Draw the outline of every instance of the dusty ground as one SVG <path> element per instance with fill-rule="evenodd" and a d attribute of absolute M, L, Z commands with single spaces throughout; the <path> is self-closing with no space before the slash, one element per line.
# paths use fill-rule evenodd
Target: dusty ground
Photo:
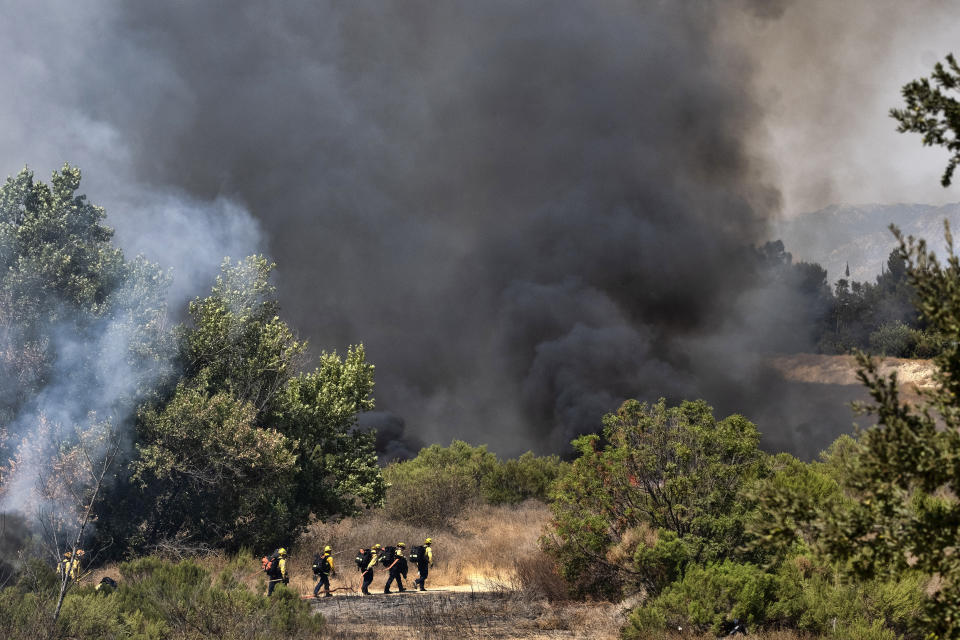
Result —
<path fill-rule="evenodd" d="M 856 376 L 858 366 L 854 357 L 845 355 L 794 354 L 770 358 L 767 362 L 787 380 L 806 383 L 857 386 L 862 385 Z M 931 360 L 885 358 L 881 360 L 880 373 L 885 376 L 895 371 L 906 391 L 915 393 L 922 389 L 931 388 L 934 384 L 933 376 L 935 368 Z"/>
<path fill-rule="evenodd" d="M 344 637 L 387 638 L 487 638 L 494 639 L 521 638 L 533 640 L 554 638 L 617 639 L 623 615 L 616 605 L 600 604 L 549 603 L 543 600 L 530 600 L 512 591 L 476 591 L 465 585 L 421 592 L 408 591 L 402 594 L 362 596 L 346 595 L 317 600 L 313 606 L 328 620 L 330 633 Z"/>

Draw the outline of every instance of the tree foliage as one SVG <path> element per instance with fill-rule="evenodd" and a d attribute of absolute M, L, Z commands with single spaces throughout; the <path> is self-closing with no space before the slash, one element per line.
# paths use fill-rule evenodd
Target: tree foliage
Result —
<path fill-rule="evenodd" d="M 125 387 L 111 399 L 113 406 L 85 408 L 120 409 L 115 403 L 131 404 L 149 390 L 169 346 L 165 297 L 170 278 L 162 271 L 141 258 L 128 260 L 112 244 L 113 231 L 103 223 L 105 212 L 77 194 L 81 176 L 79 169 L 66 165 L 53 175 L 49 185 L 39 181 L 26 168 L 0 187 L 0 364 L 5 372 L 0 382 L 0 422 L 8 426 L 31 399 L 59 378 L 71 377 L 71 395 L 103 397 L 102 388 Z M 137 379 L 124 381 L 123 385 L 112 384 L 111 374 L 118 369 L 137 373 Z M 125 346 L 117 354 L 115 344 Z"/>
<path fill-rule="evenodd" d="M 794 352 L 812 350 L 830 354 L 850 352 L 859 349 L 886 356 L 928 358 L 942 350 L 943 337 L 929 328 L 914 308 L 914 291 L 907 277 L 904 261 L 895 249 L 889 255 L 884 271 L 872 282 L 857 282 L 845 277 L 837 280 L 832 290 L 827 282 L 827 272 L 819 264 L 800 262 L 795 263 L 781 241 L 769 242 L 755 250 L 761 282 L 762 301 L 776 300 L 776 305 L 764 309 L 761 315 L 774 325 L 773 333 L 761 331 L 752 336 L 753 343 L 762 350 Z"/>
<path fill-rule="evenodd" d="M 381 504 L 385 488 L 374 452 L 374 435 L 356 429 L 356 415 L 373 407 L 373 368 L 360 345 L 343 355 L 322 352 L 313 370 L 307 369 L 307 346 L 280 317 L 279 304 L 269 278 L 273 266 L 259 255 L 235 262 L 227 259 L 210 292 L 189 305 L 187 322 L 171 328 L 166 299 L 169 275 L 140 258 L 128 259 L 112 244 L 113 231 L 105 225 L 105 212 L 78 194 L 80 171 L 67 165 L 45 185 L 25 170 L 0 187 L 0 400 L 0 459 L 8 461 L 0 471 L 0 489 L 6 508 L 29 509 L 25 487 L 58 465 L 64 451 L 76 451 L 76 440 L 56 441 L 48 454 L 35 451 L 37 425 L 47 424 L 59 433 L 80 433 L 75 426 L 106 423 L 124 436 L 122 449 L 128 457 L 109 476 L 109 496 L 94 507 L 98 542 L 119 549 L 141 548 L 164 543 L 226 547 L 286 543 L 312 518 L 336 517 Z M 55 507 L 53 498 L 47 498 L 43 508 Z"/>
<path fill-rule="evenodd" d="M 930 325 L 947 338 L 943 352 L 936 357 L 935 386 L 926 392 L 921 406 L 912 406 L 901 399 L 896 374 L 881 376 L 873 359 L 860 355 L 861 377 L 873 401 L 861 408 L 877 417 L 877 425 L 867 430 L 861 438 L 862 451 L 850 459 L 844 486 L 855 499 L 847 510 L 832 514 L 825 527 L 825 541 L 831 554 L 850 563 L 851 570 L 860 577 L 892 576 L 911 568 L 939 578 L 940 586 L 931 597 L 919 627 L 937 637 L 956 637 L 960 632 L 960 557 L 956 552 L 960 526 L 960 467 L 958 456 L 960 449 L 960 268 L 948 227 L 946 232 L 949 255 L 944 265 L 926 247 L 925 241 L 902 237 L 895 229 L 911 282 L 917 292 L 919 311 Z"/>
<path fill-rule="evenodd" d="M 355 513 L 363 507 L 381 504 L 385 489 L 373 447 L 373 435 L 355 429 L 356 414 L 372 408 L 373 366 L 366 362 L 362 346 L 351 348 L 345 358 L 324 352 L 315 371 L 301 372 L 306 346 L 278 316 L 278 305 L 269 278 L 273 265 L 256 255 L 236 264 L 226 261 L 210 295 L 189 304 L 190 324 L 178 329 L 179 358 L 184 376 L 168 398 L 142 409 L 138 422 L 137 457 L 131 465 L 139 493 L 127 497 L 130 502 L 147 498 L 152 508 L 140 511 L 135 544 L 152 545 L 162 541 L 203 542 L 235 549 L 246 545 L 267 546 L 285 544 L 313 517 L 324 518 Z"/>
<path fill-rule="evenodd" d="M 905 109 L 891 109 L 890 115 L 899 122 L 898 131 L 903 132 L 920 133 L 924 146 L 940 146 L 950 152 L 950 157 L 941 179 L 942 187 L 950 186 L 955 169 L 960 161 L 960 102 L 953 96 L 960 86 L 960 67 L 952 53 L 946 56 L 946 66 L 940 62 L 936 63 L 933 72 L 929 78 L 921 78 L 911 81 L 902 88 L 902 95 L 906 103 Z"/>
<path fill-rule="evenodd" d="M 587 435 L 573 441 L 578 454 L 570 472 L 558 481 L 553 498 L 554 531 L 542 541 L 547 551 L 557 559 L 562 575 L 581 592 L 615 596 L 623 590 L 644 588 L 654 594 L 678 575 L 686 564 L 721 560 L 735 554 L 744 537 L 744 518 L 748 508 L 739 496 L 745 483 L 765 473 L 765 458 L 758 448 L 759 434 L 754 425 L 738 414 L 718 421 L 704 401 L 688 402 L 669 408 L 663 400 L 653 405 L 627 400 L 616 413 L 605 416 L 603 436 Z"/>
<path fill-rule="evenodd" d="M 568 468 L 557 456 L 538 456 L 528 452 L 515 459 L 502 461 L 484 445 L 474 446 L 455 439 L 448 447 L 432 445 L 421 450 L 416 457 L 410 460 L 391 464 L 383 472 L 389 484 L 385 507 L 387 514 L 395 519 L 419 525 L 442 528 L 451 526 L 469 506 L 484 502 L 491 504 L 518 503 L 528 499 L 546 500 L 552 485 Z"/>

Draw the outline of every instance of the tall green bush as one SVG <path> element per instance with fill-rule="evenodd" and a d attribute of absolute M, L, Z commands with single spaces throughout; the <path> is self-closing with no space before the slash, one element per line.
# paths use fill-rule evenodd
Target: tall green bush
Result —
<path fill-rule="evenodd" d="M 581 595 L 619 596 L 623 591 L 644 589 L 652 595 L 664 587 L 689 561 L 702 564 L 735 556 L 744 541 L 744 519 L 750 508 L 740 490 L 753 479 L 765 474 L 765 457 L 758 448 L 759 434 L 754 425 L 738 414 L 719 421 L 714 418 L 712 408 L 701 400 L 669 408 L 663 400 L 653 405 L 627 400 L 616 413 L 605 416 L 603 436 L 587 435 L 573 441 L 579 455 L 566 475 L 557 482 L 553 503 L 554 530 L 541 541 L 545 549 L 556 558 L 562 574 Z M 678 566 L 664 568 L 663 562 L 675 561 Z"/>
<path fill-rule="evenodd" d="M 724 561 L 723 563 L 706 566 L 690 566 L 681 580 L 670 585 L 653 601 L 632 614 L 624 630 L 623 636 L 629 640 L 644 638 L 645 633 L 655 628 L 686 626 L 698 631 L 709 631 L 722 636 L 727 624 L 736 619 L 750 626 L 765 621 L 767 607 L 774 598 L 776 587 L 774 576 L 753 565 Z"/>
<path fill-rule="evenodd" d="M 425 448 L 413 459 L 389 465 L 382 472 L 389 485 L 384 506 L 389 517 L 413 524 L 432 527 L 448 527 L 472 505 L 484 502 L 491 504 L 518 503 L 530 498 L 545 500 L 554 481 L 565 472 L 567 465 L 555 456 L 538 457 L 529 451 L 518 458 L 502 461 L 484 445 L 475 447 L 457 439 L 447 447 L 433 445 Z"/>
<path fill-rule="evenodd" d="M 858 638 L 892 639 L 903 635 L 923 609 L 927 579 L 917 572 L 908 572 L 896 580 L 845 581 L 832 567 L 804 554 L 788 558 L 775 572 L 753 565 L 729 561 L 705 566 L 691 565 L 682 578 L 668 586 L 661 594 L 633 610 L 623 630 L 624 638 L 637 640 L 677 627 L 720 634 L 736 619 L 754 631 L 766 628 L 788 628 L 834 638 Z"/>
<path fill-rule="evenodd" d="M 491 504 L 514 504 L 530 499 L 547 500 L 554 481 L 563 474 L 568 466 L 556 456 L 537 456 L 530 452 L 526 452 L 518 458 L 504 461 L 483 478 L 481 490 L 484 500 Z"/>

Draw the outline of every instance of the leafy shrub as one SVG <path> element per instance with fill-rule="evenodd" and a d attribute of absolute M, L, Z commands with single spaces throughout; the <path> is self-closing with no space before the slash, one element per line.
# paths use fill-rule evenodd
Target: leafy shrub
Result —
<path fill-rule="evenodd" d="M 624 638 L 640 638 L 655 624 L 660 624 L 663 620 L 670 627 L 689 625 L 700 631 L 710 630 L 717 634 L 721 634 L 726 624 L 738 619 L 750 626 L 765 621 L 767 605 L 775 599 L 776 581 L 774 576 L 753 565 L 726 561 L 704 567 L 694 565 L 689 567 L 683 578 L 666 588 L 657 598 L 639 609 L 650 609 L 632 614 L 624 631 Z"/>
<path fill-rule="evenodd" d="M 718 421 L 705 401 L 687 402 L 669 409 L 663 400 L 652 406 L 635 401 L 625 402 L 616 413 L 605 416 L 603 438 L 592 434 L 573 441 L 579 454 L 570 471 L 557 481 L 553 500 L 554 530 L 541 541 L 546 551 L 557 560 L 561 574 L 575 587 L 577 594 L 615 598 L 626 589 L 656 594 L 692 558 L 701 563 L 722 560 L 735 554 L 744 541 L 744 520 L 749 508 L 740 491 L 745 484 L 765 473 L 765 457 L 758 448 L 759 434 L 755 426 L 738 414 Z"/>
<path fill-rule="evenodd" d="M 947 345 L 947 339 L 943 334 L 935 331 L 927 330 L 914 330 L 917 337 L 913 352 L 912 357 L 926 359 L 934 358 L 943 352 Z"/>
<path fill-rule="evenodd" d="M 718 633 L 735 618 L 754 628 L 784 627 L 837 638 L 891 639 L 902 635 L 923 611 L 925 578 L 916 572 L 902 576 L 900 580 L 845 582 L 828 566 L 808 556 L 800 555 L 783 562 L 775 573 L 750 564 L 740 564 L 729 561 L 704 567 L 691 564 L 683 577 L 668 587 L 658 596 L 633 610 L 623 631 L 624 638 L 642 638 L 663 630 L 680 626 Z"/>
<path fill-rule="evenodd" d="M 249 590 L 231 573 L 220 574 L 215 581 L 207 571 L 192 561 L 171 563 L 152 556 L 120 565 L 121 580 L 117 590 L 109 594 L 98 592 L 91 586 L 76 587 L 67 593 L 57 625 L 58 635 L 79 639 L 176 640 L 201 637 L 212 637 L 241 640 L 267 639 L 282 636 L 292 638 L 312 638 L 323 629 L 323 619 L 310 613 L 310 607 L 294 592 L 281 587 L 269 598 Z M 44 621 L 52 620 L 56 594 L 54 589 L 25 591 L 17 586 L 0 591 L 0 626 L 14 637 L 52 637 L 53 633 L 42 633 Z"/>
<path fill-rule="evenodd" d="M 388 517 L 408 524 L 436 528 L 448 528 L 478 496 L 478 489 L 469 477 L 454 468 L 432 468 L 398 463 L 384 469 L 384 476 L 389 485 L 384 509 Z"/>
<path fill-rule="evenodd" d="M 879 355 L 895 357 L 909 357 L 913 354 L 917 341 L 917 332 L 907 325 L 901 322 L 885 324 L 869 336 L 869 342 L 871 351 Z"/>
<path fill-rule="evenodd" d="M 825 463 L 805 463 L 788 454 L 779 454 L 771 458 L 771 475 L 752 484 L 747 490 L 756 508 L 747 516 L 746 528 L 749 538 L 748 544 L 757 558 L 763 558 L 769 565 L 776 565 L 801 549 L 816 548 L 818 539 L 820 515 L 824 510 L 843 501 L 838 481 L 835 460 L 842 459 L 848 451 L 857 450 L 856 442 L 847 435 L 834 443 L 830 453 L 824 455 Z"/>
<path fill-rule="evenodd" d="M 472 504 L 483 502 L 491 504 L 517 504 L 531 498 L 545 500 L 552 484 L 568 467 L 556 456 L 538 457 L 529 452 L 519 458 L 502 462 L 484 446 L 473 446 L 461 441 L 454 441 L 448 448 L 435 445 L 422 449 L 414 459 L 389 465 L 382 473 L 389 485 L 384 508 L 389 517 L 414 525 L 438 528 L 449 527 Z"/>
<path fill-rule="evenodd" d="M 897 322 L 883 325 L 869 336 L 869 344 L 871 352 L 882 356 L 912 358 L 932 358 L 941 353 L 945 345 L 945 340 L 942 334 L 932 331 L 913 328 L 902 322 Z"/>
<path fill-rule="evenodd" d="M 852 582 L 841 579 L 831 568 L 804 561 L 802 555 L 783 564 L 777 573 L 777 598 L 767 611 L 767 621 L 815 633 L 846 634 L 841 637 L 884 637 L 891 632 L 895 636 L 903 634 L 922 612 L 925 599 L 924 589 L 928 580 L 916 571 L 908 573 L 895 580 L 869 580 Z M 880 636 L 876 631 L 881 628 L 885 630 Z"/>
<path fill-rule="evenodd" d="M 545 456 L 539 457 L 528 451 L 516 459 L 510 459 L 501 463 L 482 479 L 482 494 L 485 501 L 491 504 L 517 504 L 531 498 L 546 501 L 549 496 L 550 489 L 555 480 L 563 474 L 569 466 L 556 456 Z"/>

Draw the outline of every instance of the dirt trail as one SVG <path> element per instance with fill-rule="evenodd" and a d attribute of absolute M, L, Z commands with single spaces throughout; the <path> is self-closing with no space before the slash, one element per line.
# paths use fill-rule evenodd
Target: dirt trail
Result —
<path fill-rule="evenodd" d="M 454 585 L 429 589 L 423 592 L 408 590 L 403 593 L 360 595 L 354 592 L 340 592 L 332 598 L 311 599 L 313 609 L 323 615 L 338 637 L 371 639 L 404 637 L 408 634 L 418 638 L 497 639 L 520 638 L 527 640 L 541 640 L 561 638 L 582 639 L 615 639 L 622 621 L 622 614 L 611 605 L 586 605 L 582 604 L 552 605 L 542 600 L 532 601 L 515 592 L 501 588 L 496 590 L 478 590 L 475 585 Z"/>

